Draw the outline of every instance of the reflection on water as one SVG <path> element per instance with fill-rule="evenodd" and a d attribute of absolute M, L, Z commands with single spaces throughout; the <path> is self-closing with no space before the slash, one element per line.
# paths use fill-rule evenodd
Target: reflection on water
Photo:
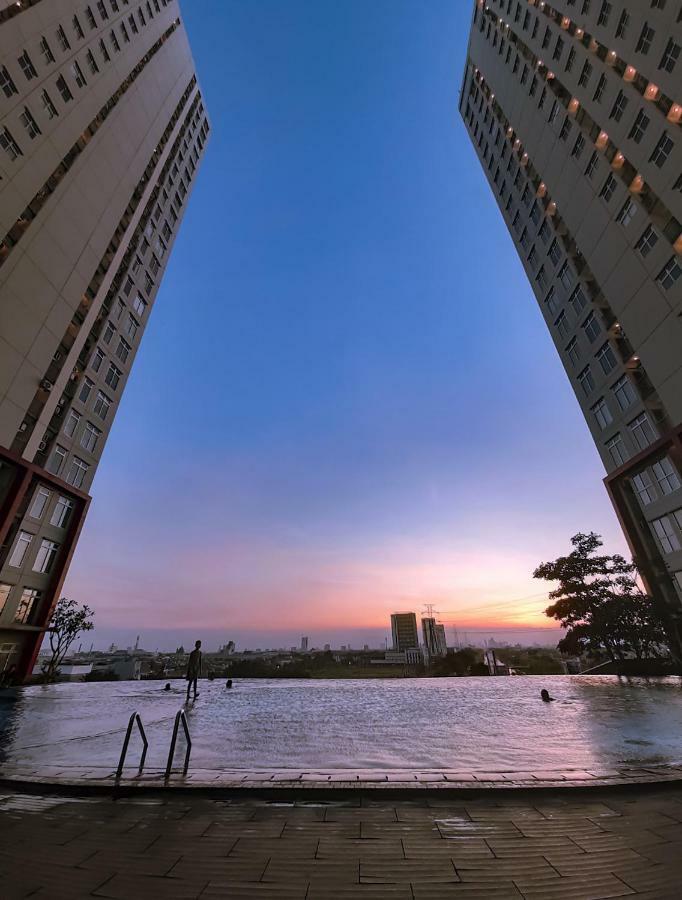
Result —
<path fill-rule="evenodd" d="M 678 679 L 621 679 L 606 676 L 416 679 L 357 681 L 239 680 L 229 692 L 222 681 L 201 683 L 201 694 L 187 712 L 194 742 L 192 767 L 262 769 L 302 768 L 433 769 L 492 771 L 555 770 L 682 761 L 682 681 Z M 0 700 L 0 758 L 5 762 L 35 765 L 116 765 L 129 714 L 136 709 L 142 717 L 150 740 L 149 765 L 164 765 L 175 711 L 184 703 L 184 683 L 175 681 L 172 693 L 165 693 L 161 682 L 89 684 L 25 688 L 13 700 L 6 694 Z M 538 695 L 545 686 L 558 702 L 543 704 Z"/>

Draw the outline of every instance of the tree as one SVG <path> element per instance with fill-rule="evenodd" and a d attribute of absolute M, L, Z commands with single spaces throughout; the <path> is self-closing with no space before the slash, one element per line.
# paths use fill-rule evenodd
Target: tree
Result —
<path fill-rule="evenodd" d="M 637 579 L 637 567 L 619 555 L 601 555 L 597 552 L 604 544 L 596 533 L 578 533 L 570 540 L 574 548 L 569 555 L 540 565 L 533 574 L 535 578 L 560 583 L 548 596 L 555 602 L 546 609 L 546 615 L 559 621 L 567 633 L 558 645 L 561 652 L 578 654 L 587 653 L 596 656 L 605 653 L 613 661 L 622 660 L 633 653 L 637 659 L 660 657 L 666 653 L 665 616 L 654 601 L 640 589 Z"/>
<path fill-rule="evenodd" d="M 82 633 L 92 630 L 95 626 L 91 620 L 94 613 L 87 605 L 79 606 L 76 601 L 61 597 L 56 606 L 49 627 L 49 639 L 52 656 L 43 666 L 43 675 L 46 682 L 54 681 L 58 675 L 59 668 L 77 637 Z"/>

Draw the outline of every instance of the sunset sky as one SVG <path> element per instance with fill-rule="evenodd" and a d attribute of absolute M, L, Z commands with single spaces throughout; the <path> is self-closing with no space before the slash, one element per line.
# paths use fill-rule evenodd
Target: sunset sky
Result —
<path fill-rule="evenodd" d="M 530 577 L 535 564 L 563 553 L 576 530 L 601 531 L 612 551 L 625 546 L 601 482 L 604 472 L 505 228 L 456 111 L 471 11 L 469 0 L 184 0 L 185 16 L 213 129 L 209 150 L 93 489 L 94 501 L 64 593 L 96 608 L 95 645 L 132 642 L 163 649 L 201 637 L 209 649 L 232 638 L 242 647 L 288 646 L 308 634 L 312 644 L 379 644 L 389 631 L 390 612 L 434 603 L 443 621 L 475 636 L 554 642 L 557 634 L 528 629 L 546 627 L 544 585 Z"/>

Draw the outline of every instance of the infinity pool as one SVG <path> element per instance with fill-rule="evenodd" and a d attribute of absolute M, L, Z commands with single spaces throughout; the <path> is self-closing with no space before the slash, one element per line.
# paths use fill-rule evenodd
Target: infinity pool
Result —
<path fill-rule="evenodd" d="M 212 769 L 342 769 L 500 771 L 554 770 L 682 762 L 682 679 L 620 680 L 614 677 L 554 676 L 550 677 L 415 679 L 358 681 L 238 680 L 229 692 L 222 681 L 202 682 L 199 699 L 189 704 L 187 714 L 194 744 L 192 767 Z M 164 766 L 175 713 L 184 703 L 184 683 L 175 681 L 170 693 L 158 681 L 33 687 L 0 696 L 0 763 L 36 766 L 116 766 L 129 714 L 136 709 L 143 719 L 150 742 L 148 765 Z M 545 686 L 558 701 L 547 705 L 538 696 Z"/>

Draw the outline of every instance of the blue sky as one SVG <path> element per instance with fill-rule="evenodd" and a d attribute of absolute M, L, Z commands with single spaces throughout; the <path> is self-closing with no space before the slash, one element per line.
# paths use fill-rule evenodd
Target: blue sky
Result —
<path fill-rule="evenodd" d="M 130 642 L 138 632 L 151 649 L 203 636 L 209 646 L 233 637 L 243 646 L 287 645 L 305 632 L 317 643 L 378 643 L 392 610 L 435 602 L 446 622 L 487 629 L 542 625 L 543 585 L 530 578 L 535 563 L 562 553 L 576 530 L 600 530 L 613 550 L 625 547 L 601 483 L 602 467 L 457 110 L 471 9 L 470 2 L 403 0 L 185 0 L 184 13 L 213 130 L 208 152 L 95 483 L 93 504 L 65 591 L 97 609 L 96 642 Z"/>

